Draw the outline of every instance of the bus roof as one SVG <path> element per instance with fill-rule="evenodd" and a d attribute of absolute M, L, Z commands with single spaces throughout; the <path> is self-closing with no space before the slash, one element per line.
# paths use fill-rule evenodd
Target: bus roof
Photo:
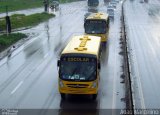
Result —
<path fill-rule="evenodd" d="M 104 13 L 93 13 L 86 18 L 87 19 L 92 19 L 94 20 L 98 19 L 107 20 L 108 18 L 108 14 Z"/>
<path fill-rule="evenodd" d="M 80 35 L 82 36 L 76 36 L 72 37 L 72 38 L 62 52 L 62 54 L 74 53 L 78 54 L 76 53 L 83 54 L 89 54 L 98 55 L 100 49 L 101 39 L 100 37 L 96 36 L 84 35 Z"/>

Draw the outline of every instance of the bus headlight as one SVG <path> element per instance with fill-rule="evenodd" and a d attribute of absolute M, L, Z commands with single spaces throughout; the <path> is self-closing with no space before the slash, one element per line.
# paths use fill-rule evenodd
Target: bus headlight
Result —
<path fill-rule="evenodd" d="M 60 79 L 59 83 L 60 87 L 64 87 L 64 85 L 62 81 Z"/>
<path fill-rule="evenodd" d="M 97 86 L 97 82 L 93 82 L 91 88 L 96 88 Z"/>

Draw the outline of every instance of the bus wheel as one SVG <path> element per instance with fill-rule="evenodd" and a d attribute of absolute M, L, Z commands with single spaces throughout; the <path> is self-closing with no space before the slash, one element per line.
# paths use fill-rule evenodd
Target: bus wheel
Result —
<path fill-rule="evenodd" d="M 61 99 L 64 100 L 65 100 L 65 94 L 63 93 L 61 93 Z"/>
<path fill-rule="evenodd" d="M 97 96 L 97 94 L 93 94 L 92 97 L 93 100 L 96 100 Z"/>

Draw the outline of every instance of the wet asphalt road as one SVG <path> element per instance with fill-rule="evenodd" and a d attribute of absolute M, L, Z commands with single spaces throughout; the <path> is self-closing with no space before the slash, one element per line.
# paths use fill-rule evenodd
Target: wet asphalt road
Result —
<path fill-rule="evenodd" d="M 156 6 L 158 7 L 160 12 L 160 1 L 156 0 L 150 0 L 149 3 L 141 3 L 137 0 L 131 1 L 128 0 L 125 4 L 125 13 L 127 32 L 128 40 L 130 63 L 131 61 L 131 76 L 132 80 L 133 96 L 135 108 L 151 109 L 155 108 L 156 109 L 160 107 L 160 94 L 159 90 L 160 78 L 160 70 L 159 72 L 160 64 L 160 13 L 158 14 L 156 10 Z"/>
<path fill-rule="evenodd" d="M 106 49 L 103 50 L 102 64 L 101 71 L 100 87 L 98 97 L 96 101 L 92 101 L 89 96 L 68 96 L 66 101 L 62 101 L 59 94 L 58 89 L 58 81 L 57 60 L 59 57 L 60 52 L 67 43 L 71 36 L 83 34 L 84 32 L 83 26 L 84 16 L 88 11 L 87 5 L 85 1 L 81 2 L 77 2 L 64 5 L 61 6 L 61 13 L 56 13 L 56 17 L 35 27 L 28 30 L 20 31 L 28 34 L 33 37 L 12 53 L 11 57 L 1 60 L 0 65 L 0 108 L 8 108 L 31 109 L 54 109 L 56 114 L 60 115 L 64 114 L 66 115 L 64 110 L 72 109 L 90 109 L 95 111 L 88 114 L 106 114 L 101 111 L 98 111 L 98 109 L 104 110 L 105 109 L 125 109 L 125 102 L 122 100 L 125 96 L 125 85 L 121 83 L 122 79 L 120 77 L 122 74 L 122 56 L 118 54 L 121 51 L 120 46 L 120 25 L 121 7 L 121 3 L 117 4 L 117 8 L 115 11 L 115 19 L 111 21 L 110 26 L 109 40 L 108 40 Z M 106 7 L 101 3 L 97 11 L 106 12 Z M 116 113 L 116 111 L 111 111 L 112 114 Z"/>

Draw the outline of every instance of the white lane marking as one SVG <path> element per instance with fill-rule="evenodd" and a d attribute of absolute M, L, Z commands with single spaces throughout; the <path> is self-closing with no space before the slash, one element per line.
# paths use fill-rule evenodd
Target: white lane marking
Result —
<path fill-rule="evenodd" d="M 136 60 L 134 61 L 136 66 L 135 70 L 137 74 L 137 81 L 139 82 L 137 83 L 138 84 L 138 90 L 139 90 L 140 98 L 142 99 L 140 101 L 141 101 L 141 106 L 142 106 L 142 109 L 146 109 L 146 107 L 145 107 L 144 95 L 143 95 L 144 93 L 143 93 L 143 89 L 142 89 L 142 82 L 141 82 L 141 78 L 140 78 L 142 75 L 141 76 L 139 71 L 140 70 L 138 65 L 137 58 L 136 54 L 134 54 L 134 59 Z M 135 33 L 136 37 L 138 38 L 138 35 Z M 134 45 L 133 47 L 134 47 L 134 50 L 136 47 L 135 47 L 135 44 Z M 135 30 L 139 30 L 139 28 Z M 132 42 L 135 43 L 135 42 Z M 133 44 L 132 44 L 133 45 Z M 135 52 L 134 52 L 135 53 Z"/>
<path fill-rule="evenodd" d="M 135 82 L 136 82 L 138 86 L 138 95 L 141 100 L 137 100 L 134 93 L 133 97 L 135 101 L 134 104 L 135 104 L 134 108 L 135 108 L 139 105 L 136 105 L 136 100 L 139 101 L 140 101 L 141 107 L 142 109 L 146 109 L 145 104 L 143 92 L 141 78 L 139 78 L 143 75 L 140 75 L 139 68 L 137 60 L 137 55 L 135 51 L 136 50 L 132 50 L 131 60 L 132 58 L 134 62 L 131 61 L 132 64 L 133 62 L 133 67 L 135 70 L 135 75 L 137 78 L 137 80 L 135 81 L 133 79 L 133 85 L 134 83 Z M 137 39 L 129 39 L 129 44 L 131 48 L 132 49 L 136 49 L 135 43 L 138 43 L 135 41 L 133 41 Z M 136 29 L 136 30 L 140 29 L 136 27 L 137 26 L 133 27 L 133 25 L 130 25 L 130 28 L 132 29 L 129 29 L 133 31 L 129 33 L 131 33 L 134 34 L 130 36 L 135 36 L 135 38 L 138 38 L 137 34 L 134 30 L 133 28 L 137 28 Z"/>
<path fill-rule="evenodd" d="M 23 81 L 19 82 L 19 84 L 13 89 L 15 90 L 12 90 L 11 94 L 14 94 L 17 90 L 23 83 Z"/>
<path fill-rule="evenodd" d="M 112 103 L 112 107 L 113 111 L 112 109 L 112 115 L 116 114 L 115 113 L 115 110 L 114 110 L 116 102 L 116 78 L 117 66 L 116 66 L 114 71 L 113 76 L 114 77 L 113 80 L 113 93 L 112 91 L 113 98 Z M 115 65 L 118 65 L 117 64 L 117 55 L 115 54 L 114 58 L 115 60 Z M 115 50 L 116 53 L 116 48 L 116 46 L 114 50 Z"/>
<path fill-rule="evenodd" d="M 48 54 L 45 54 L 44 58 L 45 58 L 50 54 L 46 53 Z"/>

